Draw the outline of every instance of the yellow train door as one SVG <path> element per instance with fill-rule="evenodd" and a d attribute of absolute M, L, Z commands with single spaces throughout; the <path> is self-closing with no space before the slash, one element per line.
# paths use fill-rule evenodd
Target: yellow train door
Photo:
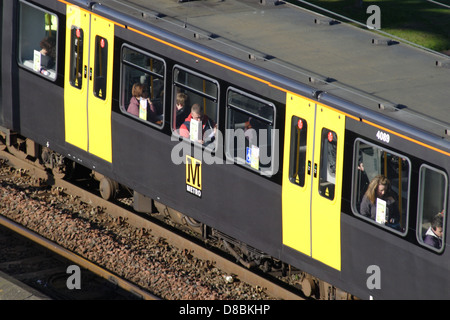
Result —
<path fill-rule="evenodd" d="M 328 107 L 321 105 L 297 95 L 289 94 L 287 98 L 284 154 L 282 204 L 283 244 L 303 253 L 340 271 L 341 261 L 340 220 L 345 120 L 343 115 Z"/>
<path fill-rule="evenodd" d="M 65 138 L 67 142 L 108 162 L 112 162 L 111 123 L 111 101 L 114 34 L 114 26 L 110 21 L 94 15 L 76 6 L 68 5 L 67 9 L 65 87 L 64 105 L 65 117 Z"/>

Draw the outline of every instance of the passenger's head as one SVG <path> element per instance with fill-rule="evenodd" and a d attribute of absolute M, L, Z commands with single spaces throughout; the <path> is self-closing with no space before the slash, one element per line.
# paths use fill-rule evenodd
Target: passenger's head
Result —
<path fill-rule="evenodd" d="M 188 98 L 188 96 L 184 93 L 178 93 L 176 97 L 176 105 L 181 108 L 182 106 L 183 108 Z"/>
<path fill-rule="evenodd" d="M 41 40 L 40 45 L 41 48 L 43 53 L 46 55 L 53 57 L 55 57 L 55 42 L 54 38 L 50 37 L 45 37 L 45 38 Z"/>
<path fill-rule="evenodd" d="M 431 222 L 431 228 L 432 228 L 434 233 L 439 237 L 442 237 L 443 229 L 443 215 L 439 213 L 434 216 Z"/>
<path fill-rule="evenodd" d="M 132 88 L 132 96 L 137 98 L 143 96 L 144 94 L 144 85 L 140 83 L 135 83 Z"/>
<path fill-rule="evenodd" d="M 367 189 L 366 194 L 366 195 L 372 203 L 375 203 L 376 198 L 380 198 L 381 199 L 385 198 L 388 194 L 390 190 L 390 182 L 386 177 L 382 175 L 378 175 L 371 181 Z"/>
<path fill-rule="evenodd" d="M 193 104 L 191 108 L 191 117 L 192 119 L 200 121 L 202 119 L 203 115 L 203 111 L 199 104 Z"/>

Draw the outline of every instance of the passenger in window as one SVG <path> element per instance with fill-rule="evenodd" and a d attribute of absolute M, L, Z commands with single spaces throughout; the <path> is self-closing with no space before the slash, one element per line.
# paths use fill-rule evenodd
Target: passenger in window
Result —
<path fill-rule="evenodd" d="M 184 93 L 178 93 L 176 97 L 175 105 L 176 109 L 176 128 L 178 129 L 184 122 L 189 115 L 190 111 L 187 105 L 188 97 L 188 95 Z"/>
<path fill-rule="evenodd" d="M 384 175 L 378 175 L 371 181 L 363 198 L 361 203 L 360 212 L 362 215 L 370 218 L 375 221 L 386 224 L 385 225 L 395 229 L 400 229 L 399 218 L 399 213 L 396 201 L 391 192 L 390 182 Z M 377 199 L 382 199 L 385 203 L 385 210 L 381 210 L 377 205 Z M 380 219 L 380 214 L 384 214 L 384 216 Z"/>
<path fill-rule="evenodd" d="M 41 40 L 40 45 L 41 51 L 40 49 L 41 57 L 41 67 L 45 69 L 52 69 L 55 67 L 56 51 L 56 42 L 54 38 L 52 37 L 45 37 L 45 38 Z"/>
<path fill-rule="evenodd" d="M 442 245 L 443 225 L 443 217 L 442 213 L 437 213 L 433 218 L 431 222 L 431 225 L 427 231 L 423 239 L 425 244 L 426 244 L 437 249 L 440 249 Z"/>
<path fill-rule="evenodd" d="M 185 121 L 180 127 L 180 135 L 187 138 L 190 138 L 190 130 L 191 120 L 201 121 L 202 125 L 202 140 L 198 140 L 199 143 L 206 145 L 214 141 L 217 130 L 217 124 L 215 124 L 213 120 L 209 119 L 207 115 L 204 114 L 202 109 L 199 104 L 194 104 L 191 108 L 191 112 L 189 116 L 185 120 Z"/>
<path fill-rule="evenodd" d="M 132 88 L 132 95 L 127 111 L 129 113 L 139 117 L 145 120 L 150 120 L 154 122 L 156 115 L 155 108 L 152 103 L 148 96 L 147 90 L 146 90 L 144 85 L 140 83 L 135 83 Z M 141 100 L 147 100 L 147 109 L 144 115 L 141 105 Z"/>

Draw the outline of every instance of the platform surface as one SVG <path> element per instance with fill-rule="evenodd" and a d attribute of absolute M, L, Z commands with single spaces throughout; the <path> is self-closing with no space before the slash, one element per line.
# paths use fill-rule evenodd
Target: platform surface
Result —
<path fill-rule="evenodd" d="M 50 298 L 40 293 L 36 290 L 23 283 L 0 271 L 0 300 L 51 300 Z"/>

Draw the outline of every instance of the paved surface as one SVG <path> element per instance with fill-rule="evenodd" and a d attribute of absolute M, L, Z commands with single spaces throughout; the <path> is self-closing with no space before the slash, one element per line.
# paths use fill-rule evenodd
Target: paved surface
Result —
<path fill-rule="evenodd" d="M 51 299 L 31 288 L 25 284 L 15 279 L 0 271 L 0 300 L 51 300 Z"/>

